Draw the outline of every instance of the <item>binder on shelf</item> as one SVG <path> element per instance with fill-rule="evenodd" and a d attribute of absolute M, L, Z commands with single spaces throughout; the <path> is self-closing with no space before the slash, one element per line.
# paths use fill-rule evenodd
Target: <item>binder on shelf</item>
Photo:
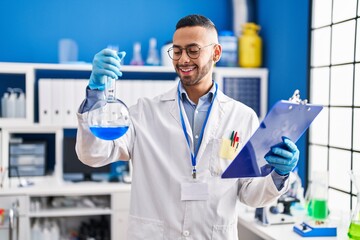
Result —
<path fill-rule="evenodd" d="M 64 123 L 64 111 L 63 102 L 65 97 L 64 94 L 65 93 L 64 88 L 64 80 L 62 79 L 51 79 L 51 83 L 52 91 L 51 95 L 52 99 L 52 109 L 51 113 L 52 123 L 60 125 Z"/>
<path fill-rule="evenodd" d="M 52 113 L 51 115 L 52 109 L 52 99 L 51 94 L 52 90 L 51 81 L 50 79 L 39 79 L 39 122 L 42 124 L 51 124 L 52 122 Z"/>
<path fill-rule="evenodd" d="M 87 79 L 78 79 L 74 80 L 75 89 L 74 97 L 73 102 L 74 100 L 74 104 L 75 112 L 74 110 L 75 116 L 78 111 L 78 109 L 86 97 L 86 88 L 88 84 L 89 80 Z M 76 116 L 75 117 L 76 119 Z"/>
<path fill-rule="evenodd" d="M 323 108 L 323 106 L 319 105 L 307 104 L 306 100 L 301 102 L 298 91 L 295 91 L 294 96 L 288 101 L 281 100 L 276 103 L 268 113 L 265 118 L 261 123 L 259 127 L 223 173 L 221 178 L 232 178 L 255 177 L 264 176 L 268 174 L 272 171 L 272 167 L 269 166 L 264 158 L 265 154 L 269 151 L 272 146 L 282 141 L 281 137 L 285 136 L 296 142 L 304 133 Z"/>
<path fill-rule="evenodd" d="M 70 79 L 66 79 L 68 80 L 64 80 L 64 85 L 62 96 L 63 94 L 63 105 L 62 103 L 63 112 L 64 124 L 68 126 L 72 126 L 76 125 L 76 120 L 75 101 L 75 90 L 76 92 L 75 85 L 75 81 L 77 80 Z"/>

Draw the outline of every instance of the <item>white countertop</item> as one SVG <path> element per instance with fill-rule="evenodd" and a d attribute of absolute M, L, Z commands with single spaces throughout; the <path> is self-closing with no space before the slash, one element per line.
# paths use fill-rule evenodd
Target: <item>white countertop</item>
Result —
<path fill-rule="evenodd" d="M 293 226 L 296 224 L 287 224 L 271 225 L 265 226 L 258 222 L 254 217 L 254 210 L 244 209 L 242 208 L 239 212 L 239 226 L 248 230 L 252 232 L 256 236 L 261 238 L 265 240 L 302 240 L 306 239 L 307 240 L 341 240 L 348 239 L 347 234 L 348 225 L 347 220 L 342 221 L 338 221 L 339 223 L 337 227 L 337 237 L 303 237 L 293 231 Z M 298 218 L 294 221 L 297 223 L 303 222 Z M 241 235 L 241 232 L 238 233 Z"/>

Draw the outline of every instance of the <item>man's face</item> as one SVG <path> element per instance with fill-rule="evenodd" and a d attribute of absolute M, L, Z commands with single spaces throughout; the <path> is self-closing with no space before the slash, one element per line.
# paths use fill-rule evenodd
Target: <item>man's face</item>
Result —
<path fill-rule="evenodd" d="M 193 27 L 186 27 L 178 29 L 174 34 L 173 39 L 173 46 L 178 47 L 183 49 L 182 52 L 176 51 L 182 56 L 177 60 L 173 60 L 173 64 L 175 69 L 179 76 L 182 82 L 186 86 L 191 86 L 199 84 L 208 81 L 212 81 L 212 69 L 214 64 L 214 60 L 218 59 L 216 55 L 218 51 L 215 50 L 220 47 L 216 44 L 217 42 L 217 37 L 216 32 L 207 29 L 199 26 Z M 201 48 L 199 57 L 195 59 L 190 58 L 184 49 L 191 46 L 197 46 Z"/>

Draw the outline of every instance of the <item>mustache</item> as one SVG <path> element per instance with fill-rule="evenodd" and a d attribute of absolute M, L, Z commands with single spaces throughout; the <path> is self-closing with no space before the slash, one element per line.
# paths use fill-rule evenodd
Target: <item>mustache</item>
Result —
<path fill-rule="evenodd" d="M 199 67 L 195 64 L 176 64 L 177 69 L 178 68 L 183 67 L 190 67 L 188 66 L 195 67 Z"/>

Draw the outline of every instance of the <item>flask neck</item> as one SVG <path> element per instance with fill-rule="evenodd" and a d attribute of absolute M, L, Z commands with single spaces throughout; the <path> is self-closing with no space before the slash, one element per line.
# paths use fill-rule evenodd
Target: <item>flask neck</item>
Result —
<path fill-rule="evenodd" d="M 115 101 L 116 88 L 115 79 L 110 77 L 107 77 L 107 80 L 105 86 L 105 93 L 106 99 L 108 102 L 111 101 Z"/>

